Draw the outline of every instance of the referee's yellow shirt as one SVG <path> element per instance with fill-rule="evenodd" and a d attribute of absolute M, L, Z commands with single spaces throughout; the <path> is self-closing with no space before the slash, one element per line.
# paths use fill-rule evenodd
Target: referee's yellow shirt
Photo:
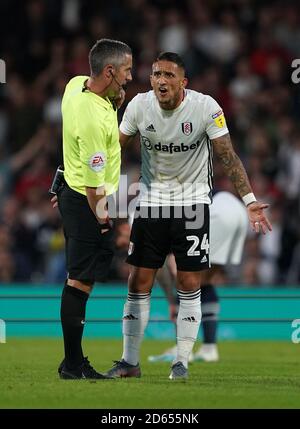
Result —
<path fill-rule="evenodd" d="M 71 79 L 66 86 L 62 101 L 63 135 L 63 144 L 64 176 L 67 183 L 72 189 L 86 196 L 85 186 L 92 187 L 105 186 L 106 194 L 109 195 L 118 190 L 120 175 L 120 167 L 121 161 L 117 115 L 110 100 L 99 96 L 87 90 L 83 91 L 84 83 L 88 78 L 88 76 L 78 76 Z"/>

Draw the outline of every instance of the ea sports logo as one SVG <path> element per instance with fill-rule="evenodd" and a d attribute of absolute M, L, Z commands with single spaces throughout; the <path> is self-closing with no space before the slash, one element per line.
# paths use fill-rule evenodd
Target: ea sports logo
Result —
<path fill-rule="evenodd" d="M 89 165 L 92 170 L 96 172 L 100 172 L 105 165 L 106 162 L 105 155 L 105 154 L 101 152 L 97 152 L 90 157 L 89 161 Z"/>

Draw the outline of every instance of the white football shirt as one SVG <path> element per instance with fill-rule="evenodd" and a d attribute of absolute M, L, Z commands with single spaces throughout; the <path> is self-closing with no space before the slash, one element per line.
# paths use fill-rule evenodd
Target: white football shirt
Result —
<path fill-rule="evenodd" d="M 237 265 L 241 263 L 244 245 L 249 225 L 247 210 L 244 204 L 232 194 L 228 192 L 223 191 L 215 194 L 210 209 L 210 260 L 211 264 L 224 265 L 228 264 Z"/>
<path fill-rule="evenodd" d="M 143 206 L 185 206 L 200 203 L 211 204 L 212 176 L 212 140 L 228 133 L 223 111 L 217 102 L 210 96 L 191 90 L 185 90 L 185 97 L 179 106 L 171 111 L 162 109 L 153 91 L 136 95 L 127 106 L 119 130 L 126 135 L 135 135 L 138 131 L 140 134 L 142 163 L 141 172 L 139 204 Z"/>

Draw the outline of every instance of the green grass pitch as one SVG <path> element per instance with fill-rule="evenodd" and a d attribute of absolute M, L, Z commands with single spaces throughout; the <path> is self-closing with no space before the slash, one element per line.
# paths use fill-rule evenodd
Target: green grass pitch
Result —
<path fill-rule="evenodd" d="M 147 363 L 148 354 L 159 354 L 173 343 L 160 341 L 143 341 L 141 364 L 143 374 L 141 379 L 130 379 L 95 381 L 82 380 L 76 381 L 58 380 L 57 367 L 62 357 L 62 339 L 8 339 L 6 344 L 0 344 L 1 389 L 0 400 L 0 408 L 82 408 L 115 409 L 125 408 L 140 409 L 172 409 L 253 408 L 300 408 L 300 345 L 287 342 L 258 342 L 249 341 L 223 342 L 219 345 L 221 360 L 217 363 L 192 363 L 189 367 L 189 379 L 185 381 L 172 381 L 168 379 L 170 365 L 166 363 Z M 119 359 L 121 351 L 121 341 L 115 340 L 85 339 L 84 344 L 85 352 L 97 370 L 104 371 L 111 367 L 113 359 Z"/>

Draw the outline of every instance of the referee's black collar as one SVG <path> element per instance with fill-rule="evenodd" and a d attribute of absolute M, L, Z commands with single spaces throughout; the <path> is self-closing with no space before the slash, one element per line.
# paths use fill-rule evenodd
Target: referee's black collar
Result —
<path fill-rule="evenodd" d="M 86 79 L 83 84 L 82 91 L 82 92 L 89 91 L 90 91 L 90 89 L 87 85 L 87 83 L 88 79 Z"/>

